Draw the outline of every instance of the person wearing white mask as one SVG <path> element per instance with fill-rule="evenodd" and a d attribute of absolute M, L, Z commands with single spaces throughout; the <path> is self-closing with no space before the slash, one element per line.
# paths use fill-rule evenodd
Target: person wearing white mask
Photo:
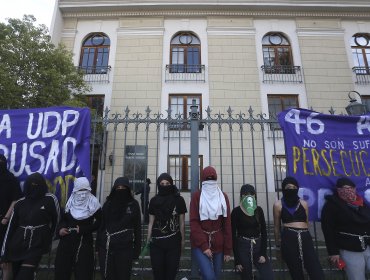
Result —
<path fill-rule="evenodd" d="M 66 204 L 64 213 L 57 229 L 57 233 L 59 233 L 60 238 L 55 261 L 55 280 L 70 280 L 73 272 L 74 274 L 74 279 L 85 280 L 89 280 L 93 279 L 94 263 L 93 237 L 92 233 L 100 227 L 102 213 L 100 204 L 97 198 L 91 194 L 91 189 L 89 181 L 85 176 L 75 179 L 73 191 Z"/>
<path fill-rule="evenodd" d="M 209 166 L 202 170 L 202 186 L 201 190 L 193 194 L 190 203 L 190 238 L 192 250 L 192 255 L 198 264 L 200 271 L 203 280 L 215 280 L 220 279 L 223 261 L 229 262 L 232 249 L 232 237 L 231 228 L 230 207 L 228 198 L 226 194 L 222 192 L 217 182 L 217 175 L 216 171 L 213 167 Z"/>

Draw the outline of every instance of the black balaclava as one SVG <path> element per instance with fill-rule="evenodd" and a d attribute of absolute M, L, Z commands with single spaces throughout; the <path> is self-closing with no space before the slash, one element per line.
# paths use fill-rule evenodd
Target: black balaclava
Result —
<path fill-rule="evenodd" d="M 283 180 L 282 185 L 283 200 L 287 207 L 293 207 L 297 206 L 298 203 L 300 198 L 299 198 L 298 194 L 299 186 L 298 182 L 295 178 L 291 177 L 287 177 Z M 286 189 L 287 184 L 291 184 L 296 186 L 298 188 L 296 189 Z"/>
<path fill-rule="evenodd" d="M 167 173 L 163 173 L 158 177 L 157 181 L 158 193 L 158 195 L 162 196 L 166 196 L 174 193 L 178 191 L 177 190 L 176 186 L 174 186 L 172 177 Z M 164 180 L 165 180 L 169 182 L 171 184 L 168 186 L 162 186 L 161 187 L 160 182 Z"/>
<path fill-rule="evenodd" d="M 132 199 L 131 186 L 128 178 L 126 177 L 118 177 L 115 181 L 112 188 L 111 192 L 109 196 L 109 200 L 110 198 L 114 204 L 118 203 L 119 204 L 127 205 L 128 202 Z M 123 189 L 117 189 L 118 186 L 124 186 L 127 188 Z"/>
<path fill-rule="evenodd" d="M 0 157 L 0 174 L 3 174 L 7 172 L 7 160 L 5 156 L 1 154 Z"/>
<path fill-rule="evenodd" d="M 27 177 L 25 182 L 24 185 L 24 194 L 26 198 L 35 199 L 39 199 L 45 196 L 45 195 L 48 191 L 48 188 L 45 180 L 43 176 L 39 173 L 33 173 Z"/>

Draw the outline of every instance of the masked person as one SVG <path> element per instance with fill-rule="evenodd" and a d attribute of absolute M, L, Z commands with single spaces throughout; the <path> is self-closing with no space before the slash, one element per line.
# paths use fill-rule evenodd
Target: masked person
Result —
<path fill-rule="evenodd" d="M 21 191 L 19 182 L 16 178 L 7 168 L 7 161 L 4 155 L 0 155 L 0 220 L 1 218 L 0 227 L 0 247 L 3 242 L 5 235 L 6 231 L 15 202 L 23 196 Z M 11 280 L 11 267 L 10 263 L 1 263 L 1 267 L 3 271 L 3 280 Z"/>
<path fill-rule="evenodd" d="M 131 278 L 132 264 L 133 260 L 138 258 L 141 248 L 141 222 L 140 207 L 138 203 L 134 198 L 131 191 L 131 186 L 127 177 L 118 177 L 114 183 L 111 192 L 103 206 L 102 211 L 102 222 L 97 235 L 97 246 L 99 257 L 100 268 L 103 279 L 110 280 L 128 280 Z"/>
<path fill-rule="evenodd" d="M 254 264 L 257 269 L 261 280 L 270 280 L 274 279 L 272 268 L 267 255 L 267 233 L 264 213 L 261 207 L 257 206 L 255 189 L 252 185 L 246 184 L 241 187 L 240 194 L 240 204 L 238 207 L 234 208 L 231 214 L 231 219 L 233 243 L 234 258 L 236 270 L 240 273 L 242 280 L 249 280 L 254 279 L 252 269 Z"/>
<path fill-rule="evenodd" d="M 346 274 L 349 280 L 366 280 L 366 270 L 370 272 L 370 208 L 365 203 L 363 198 L 356 193 L 356 186 L 354 182 L 348 178 L 344 177 L 338 179 L 336 183 L 336 192 L 332 195 L 326 196 L 326 202 L 322 210 L 321 219 L 321 224 L 330 261 L 335 265 L 339 267 L 340 258 L 344 261 Z"/>
<path fill-rule="evenodd" d="M 203 280 L 215 280 L 220 279 L 223 261 L 229 262 L 232 249 L 232 239 L 231 224 L 229 200 L 226 194 L 222 192 L 217 182 L 217 175 L 216 171 L 213 167 L 209 166 L 202 170 L 202 185 L 201 190 L 193 194 L 190 203 L 190 238 L 192 250 L 192 255 L 198 264 L 200 271 Z"/>
<path fill-rule="evenodd" d="M 282 256 L 288 267 L 291 276 L 293 280 L 299 280 L 304 279 L 304 269 L 305 269 L 311 280 L 317 280 L 324 279 L 324 276 L 321 265 L 315 252 L 311 236 L 308 229 L 308 207 L 306 202 L 300 199 L 298 195 L 299 185 L 296 179 L 292 177 L 286 177 L 282 183 L 282 190 L 283 196 L 281 200 L 276 201 L 273 207 L 274 223 L 274 229 L 276 244 L 277 247 L 281 247 Z"/>
<path fill-rule="evenodd" d="M 150 178 L 148 178 L 147 177 L 146 182 L 142 189 L 140 190 L 135 193 L 136 195 L 140 194 L 141 208 L 142 213 L 143 215 L 144 223 L 148 224 L 149 220 L 149 214 L 148 210 L 149 202 L 150 186 L 151 182 Z"/>
<path fill-rule="evenodd" d="M 24 193 L 25 197 L 19 200 L 15 203 L 13 213 L 11 217 L 10 222 L 4 241 L 2 249 L 2 256 L 4 259 L 12 262 L 13 270 L 13 275 L 15 280 L 33 280 L 35 271 L 37 268 L 43 254 L 47 253 L 51 248 L 52 239 L 55 233 L 56 226 L 59 219 L 59 205 L 56 197 L 48 192 L 48 188 L 45 180 L 41 174 L 37 173 L 33 173 L 27 177 L 24 186 Z"/>
<path fill-rule="evenodd" d="M 55 280 L 70 280 L 74 271 L 74 279 L 85 280 L 93 279 L 94 263 L 93 232 L 97 230 L 101 221 L 101 205 L 95 196 L 91 194 L 91 189 L 89 181 L 85 176 L 75 179 L 73 191 L 66 204 L 65 211 L 57 228 L 57 232 L 60 238 L 57 250 L 55 262 Z"/>
<path fill-rule="evenodd" d="M 166 173 L 162 173 L 157 180 L 158 194 L 151 199 L 149 205 L 149 218 L 147 242 L 150 242 L 150 255 L 153 274 L 155 280 L 175 280 L 178 269 L 181 255 L 181 251 L 184 246 L 185 236 L 185 214 L 187 211 L 185 202 L 183 198 L 179 193 L 177 187 L 174 185 L 172 177 Z"/>

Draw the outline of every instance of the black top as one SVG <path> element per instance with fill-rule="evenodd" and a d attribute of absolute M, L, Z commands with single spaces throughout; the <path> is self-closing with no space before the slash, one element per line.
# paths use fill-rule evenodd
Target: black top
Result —
<path fill-rule="evenodd" d="M 296 208 L 294 213 L 292 214 L 287 210 L 282 201 L 282 205 L 281 218 L 283 224 L 295 222 L 307 222 L 307 215 L 305 210 L 303 206 L 299 201 L 299 203 Z"/>
<path fill-rule="evenodd" d="M 338 255 L 340 249 L 357 252 L 364 251 L 363 245 L 370 245 L 370 238 L 363 238 L 364 243 L 362 245 L 359 236 L 352 236 L 344 233 L 359 235 L 363 236 L 364 235 L 370 236 L 370 208 L 366 205 L 356 208 L 350 206 L 336 195 L 331 195 L 326 197 L 326 202 L 322 210 L 321 217 L 321 224 L 325 239 L 327 250 L 329 255 Z"/>
<path fill-rule="evenodd" d="M 2 173 L 0 173 L 0 219 L 5 216 L 12 202 L 17 200 L 22 197 L 22 194 L 19 182 L 15 177 L 10 171 L 6 171 Z"/>
<path fill-rule="evenodd" d="M 14 261 L 18 261 L 40 256 L 48 252 L 49 252 L 51 244 L 59 218 L 59 205 L 55 196 L 49 193 L 37 200 L 22 198 L 14 206 L 14 210 L 10 222 L 7 234 L 5 237 L 2 250 L 2 255 L 4 260 Z M 25 228 L 31 226 L 34 228 Z"/>
<path fill-rule="evenodd" d="M 134 259 L 138 258 L 141 248 L 141 217 L 139 204 L 135 199 L 131 199 L 126 206 L 122 208 L 122 213 L 119 215 L 112 215 L 111 208 L 112 200 L 107 200 L 104 204 L 102 210 L 102 222 L 97 235 L 97 247 L 104 250 L 106 249 L 107 242 L 108 238 L 107 234 L 111 234 L 109 245 L 109 250 L 123 250 L 132 247 L 134 251 Z"/>
<path fill-rule="evenodd" d="M 239 259 L 239 250 L 237 240 L 239 236 L 250 238 L 257 238 L 261 235 L 261 246 L 259 254 L 266 257 L 267 243 L 267 237 L 266 224 L 263 209 L 257 205 L 254 216 L 249 216 L 245 214 L 239 206 L 232 210 L 231 219 L 233 246 L 235 265 L 240 264 Z"/>
<path fill-rule="evenodd" d="M 161 203 L 164 197 L 157 195 L 150 200 L 149 208 L 148 211 L 150 215 L 154 215 L 155 218 L 152 230 L 152 238 L 167 236 L 179 231 L 179 214 L 185 214 L 187 211 L 186 205 L 183 197 L 178 194 L 172 194 L 166 196 L 165 203 Z M 167 211 L 168 215 L 160 214 Z M 165 211 L 162 211 L 164 207 L 166 207 Z"/>

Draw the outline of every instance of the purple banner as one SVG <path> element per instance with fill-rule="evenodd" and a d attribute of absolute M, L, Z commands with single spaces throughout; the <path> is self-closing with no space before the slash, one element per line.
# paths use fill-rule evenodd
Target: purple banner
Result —
<path fill-rule="evenodd" d="M 73 188 L 73 182 L 75 177 L 83 176 L 90 177 L 90 112 L 88 108 L 57 107 L 51 107 L 49 108 L 42 108 L 11 110 L 0 110 L 0 153 L 5 155 L 8 161 L 9 170 L 19 179 L 22 184 L 27 176 L 32 173 L 37 172 L 41 173 L 47 180 L 50 191 L 56 194 L 62 205 L 64 205 Z"/>
<path fill-rule="evenodd" d="M 321 212 L 322 207 L 325 202 L 325 195 L 332 193 L 337 179 L 342 176 L 348 177 L 355 182 L 359 194 L 364 197 L 365 201 L 370 202 L 370 115 L 356 116 L 348 116 L 328 115 L 302 109 L 290 109 L 282 112 L 278 115 L 279 122 L 283 130 L 284 134 L 285 145 L 288 169 L 287 174 L 296 178 L 300 185 L 299 196 L 307 201 L 310 208 L 309 215 L 309 220 L 320 220 Z"/>

